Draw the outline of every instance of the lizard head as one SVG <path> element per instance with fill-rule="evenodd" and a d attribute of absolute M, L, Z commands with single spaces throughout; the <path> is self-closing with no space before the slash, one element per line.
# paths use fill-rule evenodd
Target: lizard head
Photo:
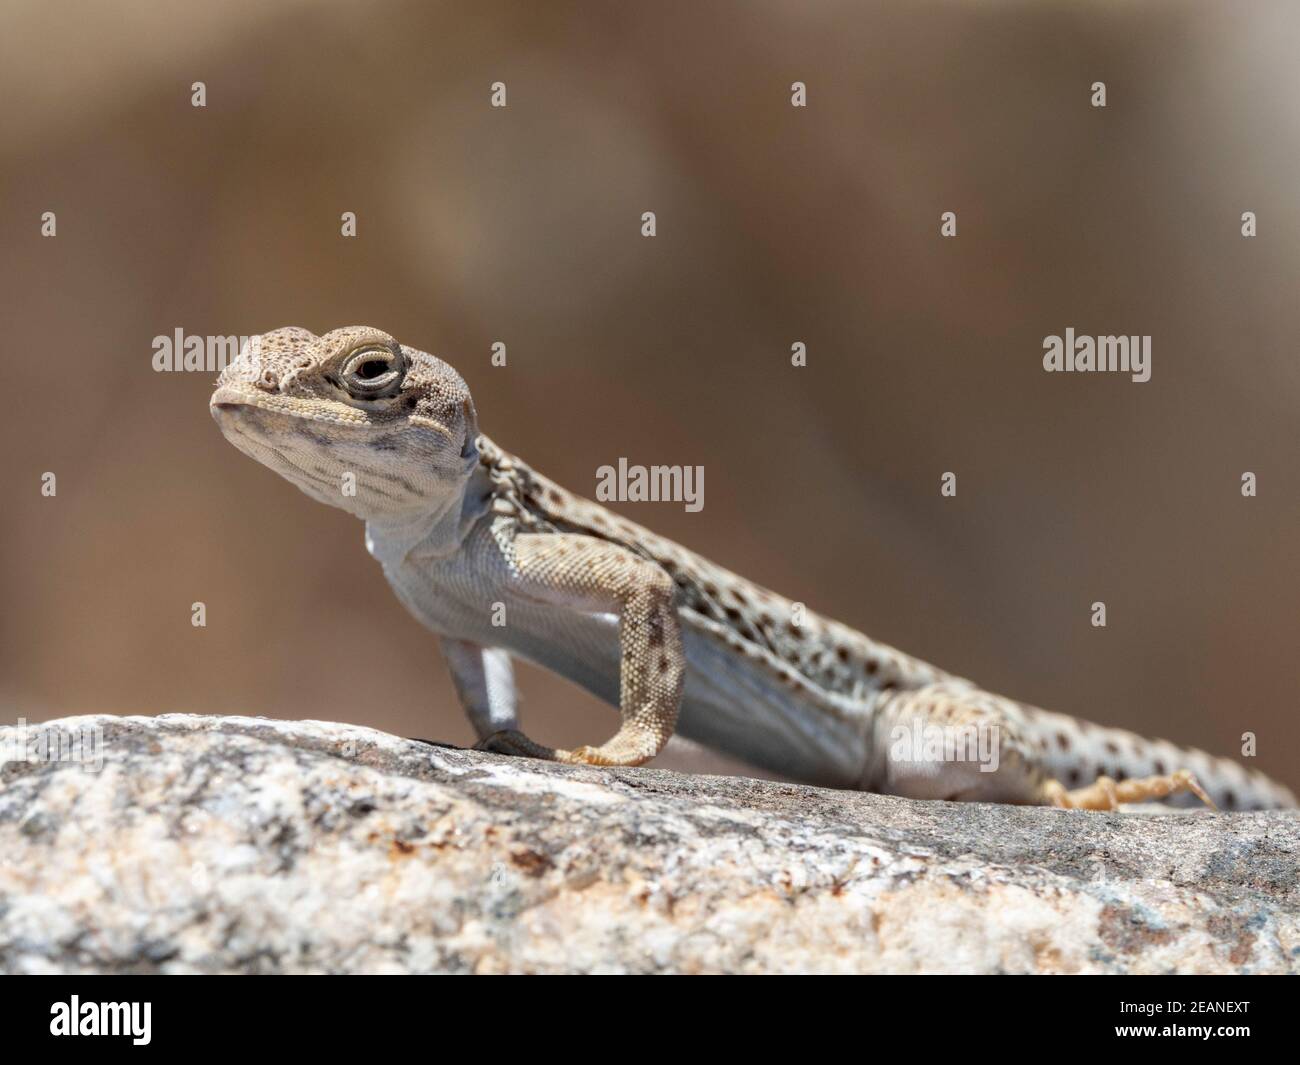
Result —
<path fill-rule="evenodd" d="M 220 375 L 209 408 L 226 438 L 239 449 L 293 483 L 312 498 L 346 510 L 365 520 L 400 520 L 411 515 L 443 509 L 459 498 L 478 461 L 476 416 L 468 388 L 456 371 L 434 356 L 402 346 L 389 335 L 371 327 L 346 327 L 317 336 L 302 328 L 287 327 L 254 337 Z"/>

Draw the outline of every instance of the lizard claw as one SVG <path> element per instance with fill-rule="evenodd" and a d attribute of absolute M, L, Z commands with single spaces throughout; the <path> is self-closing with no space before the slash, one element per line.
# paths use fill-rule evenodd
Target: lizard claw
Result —
<path fill-rule="evenodd" d="M 500 730 L 489 735 L 474 745 L 473 749 L 520 757 L 530 757 L 567 764 L 602 766 L 637 765 L 647 760 L 647 756 L 634 752 L 621 758 L 614 756 L 605 748 L 583 745 L 571 751 L 546 747 L 535 742 L 517 730 Z"/>
<path fill-rule="evenodd" d="M 558 756 L 564 753 L 543 746 L 534 742 L 518 730 L 508 729 L 495 732 L 482 739 L 474 745 L 473 750 L 483 751 L 518 757 L 530 757 L 548 760 L 561 760 Z"/>
<path fill-rule="evenodd" d="M 499 730 L 481 739 L 473 745 L 473 750 L 512 755 L 519 753 L 512 738 L 521 735 L 514 730 Z"/>

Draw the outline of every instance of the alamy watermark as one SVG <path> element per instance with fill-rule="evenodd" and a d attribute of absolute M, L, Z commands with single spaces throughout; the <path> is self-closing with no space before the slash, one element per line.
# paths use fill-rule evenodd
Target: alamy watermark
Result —
<path fill-rule="evenodd" d="M 998 771 L 1000 761 L 1000 727 L 994 723 L 976 723 L 961 725 L 925 723 L 919 716 L 909 725 L 896 725 L 891 730 L 890 758 L 893 762 L 938 764 L 961 762 L 977 763 L 980 772 L 990 773 Z"/>
<path fill-rule="evenodd" d="M 702 509 L 704 500 L 704 471 L 702 466 L 672 466 L 664 465 L 646 466 L 630 464 L 625 457 L 619 457 L 617 468 L 606 464 L 597 469 L 596 499 L 601 502 L 620 501 L 628 502 L 659 501 L 684 502 L 686 512 L 697 512 Z"/>
<path fill-rule="evenodd" d="M 26 718 L 19 718 L 15 725 L 6 728 L 0 736 L 0 766 L 10 763 L 68 762 L 78 764 L 87 772 L 96 772 L 102 769 L 104 762 L 104 735 L 101 726 L 88 724 L 75 728 L 56 726 L 28 725 Z"/>
<path fill-rule="evenodd" d="M 156 335 L 152 342 L 153 354 L 151 362 L 155 372 L 221 372 L 245 351 L 255 360 L 260 353 L 261 336 L 186 335 L 181 327 L 177 327 L 172 336 Z"/>
<path fill-rule="evenodd" d="M 78 995 L 71 995 L 69 1001 L 55 1001 L 50 1008 L 51 1018 L 49 1028 L 51 1036 L 99 1036 L 130 1037 L 134 1045 L 148 1045 L 151 1041 L 151 1002 L 113 1002 L 81 1001 Z"/>
<path fill-rule="evenodd" d="M 1072 328 L 1066 328 L 1064 336 L 1050 335 L 1043 339 L 1043 367 L 1046 372 L 1115 372 L 1130 373 L 1132 381 L 1142 383 L 1149 381 L 1151 376 L 1151 336 L 1077 336 Z"/>

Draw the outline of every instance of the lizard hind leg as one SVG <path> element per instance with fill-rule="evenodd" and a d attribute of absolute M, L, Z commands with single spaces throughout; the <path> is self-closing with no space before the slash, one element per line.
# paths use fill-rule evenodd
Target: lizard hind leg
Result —
<path fill-rule="evenodd" d="M 1184 768 L 1172 773 L 1117 780 L 1103 774 L 1087 785 L 1070 791 L 1056 777 L 1042 747 L 1027 742 L 1033 737 L 1043 741 L 1040 711 L 1031 711 L 1017 703 L 956 682 L 945 682 L 909 691 L 890 693 L 879 707 L 877 720 L 878 738 L 885 748 L 884 767 L 878 782 L 880 790 L 909 797 L 1042 805 L 1091 810 L 1116 810 L 1120 804 L 1141 803 L 1188 791 L 1212 808 L 1217 808 L 1191 771 Z"/>
<path fill-rule="evenodd" d="M 915 689 L 886 693 L 876 711 L 876 749 L 882 753 L 868 783 L 874 789 L 902 797 L 1019 804 L 1041 804 L 1041 790 L 1046 777 L 1026 739 L 1020 708 L 1009 701 L 958 682 L 944 682 Z"/>
<path fill-rule="evenodd" d="M 1190 771 L 1183 769 L 1170 774 L 1118 781 L 1103 775 L 1086 787 L 1068 791 L 1058 780 L 1049 778 L 1043 782 L 1041 793 L 1043 803 L 1065 808 L 1114 811 L 1121 803 L 1139 803 L 1163 798 L 1181 791 L 1189 791 L 1212 809 L 1218 808 Z"/>

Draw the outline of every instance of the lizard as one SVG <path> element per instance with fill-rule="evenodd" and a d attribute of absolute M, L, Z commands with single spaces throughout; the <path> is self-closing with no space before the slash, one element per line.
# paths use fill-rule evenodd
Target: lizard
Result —
<path fill-rule="evenodd" d="M 757 585 L 546 478 L 483 434 L 468 386 L 452 366 L 375 328 L 358 326 L 317 334 L 295 326 L 255 336 L 220 373 L 209 407 L 227 441 L 319 501 L 342 509 L 365 521 L 365 543 L 402 605 L 437 637 L 455 688 L 483 750 L 577 764 L 636 767 L 657 756 L 674 732 L 798 782 L 920 798 L 1115 810 L 1120 804 L 1160 800 L 1241 809 L 1295 806 L 1287 788 L 1230 760 L 1000 697 Z M 520 731 L 512 658 L 526 659 L 569 679 L 620 710 L 620 728 L 604 743 L 561 750 L 536 742 Z M 971 757 L 977 740 L 985 756 Z"/>

